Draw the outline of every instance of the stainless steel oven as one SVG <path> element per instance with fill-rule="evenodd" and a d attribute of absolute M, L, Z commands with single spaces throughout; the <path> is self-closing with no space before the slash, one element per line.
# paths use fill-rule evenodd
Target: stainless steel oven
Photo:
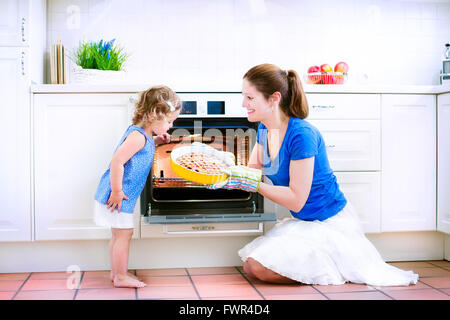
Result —
<path fill-rule="evenodd" d="M 256 134 L 258 123 L 249 122 L 241 105 L 241 93 L 178 93 L 183 102 L 183 106 L 181 114 L 170 131 L 171 137 L 170 144 L 157 145 L 152 168 L 141 196 L 141 236 L 146 237 L 200 235 L 230 235 L 259 234 L 263 233 L 263 222 L 276 221 L 275 213 L 264 212 L 264 201 L 262 195 L 239 190 L 228 190 L 224 189 L 212 190 L 208 189 L 203 185 L 188 181 L 175 175 L 170 167 L 170 152 L 178 146 L 195 142 L 205 143 L 221 151 L 232 152 L 235 156 L 237 165 L 247 165 L 251 151 L 256 140 Z"/>

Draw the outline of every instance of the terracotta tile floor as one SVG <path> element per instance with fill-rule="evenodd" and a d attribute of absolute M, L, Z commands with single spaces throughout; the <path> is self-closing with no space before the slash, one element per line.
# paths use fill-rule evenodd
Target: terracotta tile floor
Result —
<path fill-rule="evenodd" d="M 420 275 L 418 284 L 405 287 L 380 287 L 350 283 L 337 286 L 304 285 L 300 284 L 290 285 L 280 285 L 264 283 L 246 275 L 241 267 L 189 268 L 138 270 L 130 270 L 145 282 L 147 286 L 139 289 L 127 288 L 114 288 L 109 278 L 109 271 L 84 271 L 80 273 L 80 281 L 74 280 L 72 275 L 62 272 L 20 273 L 0 274 L 0 300 L 53 300 L 95 300 L 142 299 L 213 300 L 223 299 L 228 300 L 411 300 L 450 300 L 450 261 L 414 261 L 410 262 L 394 262 L 390 264 L 406 270 L 412 270 Z"/>

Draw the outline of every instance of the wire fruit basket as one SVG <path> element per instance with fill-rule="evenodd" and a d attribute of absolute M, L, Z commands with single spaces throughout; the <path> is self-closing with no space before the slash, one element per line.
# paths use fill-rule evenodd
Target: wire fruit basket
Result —
<path fill-rule="evenodd" d="M 319 72 L 315 73 L 308 73 L 305 77 L 306 83 L 311 84 L 344 84 L 347 80 L 347 75 L 346 73 L 338 72 L 330 72 L 324 73 Z"/>

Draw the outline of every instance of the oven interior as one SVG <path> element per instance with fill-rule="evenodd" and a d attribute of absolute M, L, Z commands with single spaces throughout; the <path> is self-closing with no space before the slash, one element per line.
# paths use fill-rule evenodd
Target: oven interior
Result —
<path fill-rule="evenodd" d="M 156 146 L 152 168 L 141 196 L 141 202 L 142 214 L 148 217 L 149 223 L 184 223 L 194 221 L 222 222 L 249 221 L 262 221 L 269 218 L 263 212 L 263 199 L 261 195 L 240 190 L 229 190 L 225 189 L 211 190 L 200 184 L 186 180 L 175 175 L 170 167 L 170 155 L 172 150 L 178 146 L 198 142 L 207 144 L 221 151 L 232 152 L 235 156 L 237 165 L 247 165 L 251 151 L 256 140 L 256 132 L 258 123 L 251 123 L 245 118 L 234 118 L 230 119 L 218 118 L 179 118 L 174 122 L 174 126 L 169 132 L 171 136 L 171 143 Z"/>

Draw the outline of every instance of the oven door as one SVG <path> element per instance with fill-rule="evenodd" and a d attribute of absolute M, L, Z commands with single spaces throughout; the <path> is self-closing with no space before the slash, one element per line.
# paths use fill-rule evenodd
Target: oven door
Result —
<path fill-rule="evenodd" d="M 183 118 L 176 121 L 171 131 L 172 139 L 171 143 L 157 147 L 151 172 L 141 196 L 142 224 L 147 230 L 152 224 L 160 233 L 183 234 L 190 233 L 213 234 L 261 234 L 264 222 L 276 221 L 275 213 L 264 213 L 264 201 L 261 195 L 240 190 L 210 190 L 201 185 L 182 179 L 174 174 L 170 165 L 170 151 L 182 141 L 206 143 L 217 149 L 234 153 L 237 165 L 247 165 L 250 152 L 255 142 L 256 128 L 257 124 L 250 123 L 245 119 L 234 119 L 230 120 L 222 119 L 189 119 Z M 182 134 L 176 134 L 176 129 L 181 129 Z M 238 136 L 232 134 L 237 128 Z M 163 226 L 162 231 L 157 225 Z M 149 233 L 144 231 L 144 235 Z"/>

